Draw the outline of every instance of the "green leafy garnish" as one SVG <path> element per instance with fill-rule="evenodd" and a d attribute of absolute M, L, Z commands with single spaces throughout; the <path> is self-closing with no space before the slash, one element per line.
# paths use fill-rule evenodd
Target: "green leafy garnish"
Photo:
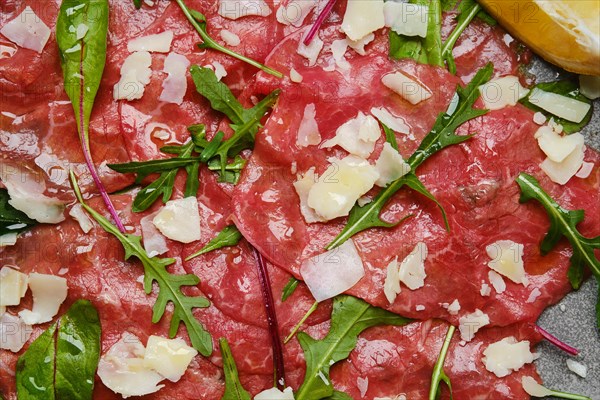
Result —
<path fill-rule="evenodd" d="M 372 306 L 360 299 L 345 295 L 340 295 L 334 299 L 330 331 L 324 339 L 317 341 L 304 332 L 298 333 L 298 339 L 304 352 L 307 367 L 304 381 L 295 395 L 295 400 L 316 400 L 326 398 L 334 395 L 334 390 L 330 381 L 329 372 L 332 365 L 339 361 L 346 359 L 357 344 L 358 335 L 368 328 L 381 325 L 390 325 L 401 326 L 411 322 L 410 320 L 382 309 Z"/>
<path fill-rule="evenodd" d="M 493 65 L 489 63 L 477 73 L 466 87 L 458 87 L 457 92 L 459 99 L 457 107 L 453 114 L 440 113 L 430 133 L 424 138 L 419 147 L 411 156 L 407 162 L 411 168 L 411 172 L 395 181 L 378 193 L 373 201 L 361 207 L 356 205 L 352 208 L 346 225 L 337 237 L 327 246 L 327 250 L 337 247 L 354 235 L 364 230 L 375 227 L 392 228 L 402 221 L 391 223 L 381 220 L 380 215 L 388 200 L 405 185 L 433 200 L 433 195 L 424 187 L 415 174 L 417 168 L 432 155 L 451 145 L 462 143 L 472 137 L 472 135 L 459 136 L 455 134 L 456 129 L 464 123 L 470 120 L 485 114 L 487 110 L 472 108 L 479 95 L 479 86 L 490 80 L 493 70 Z M 448 229 L 448 224 L 443 211 L 445 223 Z"/>
<path fill-rule="evenodd" d="M 283 289 L 282 294 L 281 301 L 283 302 L 287 300 L 294 292 L 298 286 L 300 282 L 301 281 L 293 277 L 290 278 L 290 279 Z"/>
<path fill-rule="evenodd" d="M 533 89 L 537 88 L 546 92 L 549 92 L 557 94 L 586 103 L 591 105 L 593 103 L 587 97 L 580 93 L 580 89 L 576 83 L 570 80 L 561 80 L 561 81 L 541 83 L 535 85 L 526 97 L 520 100 L 521 104 L 534 111 L 543 113 L 548 118 L 553 118 L 556 123 L 562 125 L 564 132 L 568 134 L 578 132 L 590 122 L 592 114 L 592 106 L 582 121 L 578 123 L 566 120 L 558 117 L 537 106 L 531 102 L 531 94 L 533 93 Z"/>
<path fill-rule="evenodd" d="M 175 0 L 188 20 L 196 30 L 204 42 L 197 45 L 201 49 L 212 49 L 233 57 L 257 68 L 278 78 L 282 78 L 283 74 L 256 61 L 233 51 L 221 45 L 209 36 L 207 32 L 207 24 L 206 17 L 201 13 L 195 10 L 188 8 L 183 0 Z"/>
<path fill-rule="evenodd" d="M 7 189 L 0 189 L 0 236 L 5 234 L 21 232 L 38 223 L 36 221 L 30 218 L 23 212 L 14 208 L 9 203 L 10 198 Z"/>
<path fill-rule="evenodd" d="M 550 229 L 542 241 L 540 247 L 542 255 L 548 254 L 564 236 L 571 245 L 573 253 L 570 259 L 570 267 L 568 273 L 569 281 L 574 289 L 579 289 L 584 279 L 584 269 L 587 265 L 599 283 L 600 281 L 600 262 L 594 253 L 595 249 L 600 249 L 600 236 L 593 238 L 587 238 L 579 233 L 577 226 L 584 218 L 584 210 L 568 210 L 563 208 L 546 193 L 535 178 L 525 173 L 520 173 L 516 180 L 521 190 L 520 203 L 526 202 L 532 199 L 537 200 L 545 209 L 550 219 Z M 600 329 L 600 295 L 596 307 L 597 324 Z"/>
<path fill-rule="evenodd" d="M 133 0 L 134 5 L 136 9 L 140 9 L 142 5 L 142 0 Z"/>
<path fill-rule="evenodd" d="M 153 310 L 152 322 L 157 323 L 161 320 L 168 303 L 172 303 L 173 307 L 169 331 L 169 335 L 172 339 L 177 333 L 181 322 L 185 325 L 193 347 L 206 357 L 212 353 L 212 338 L 202 325 L 194 316 L 192 312 L 194 308 L 206 308 L 211 304 L 207 299 L 199 296 L 191 297 L 184 294 L 180 288 L 185 287 L 195 287 L 200 281 L 196 275 L 190 274 L 181 275 L 168 272 L 167 267 L 176 261 L 172 258 L 149 257 L 141 244 L 141 236 L 122 233 L 103 216 L 86 204 L 82 197 L 74 174 L 71 170 L 70 177 L 77 199 L 84 209 L 101 225 L 104 230 L 117 238 L 121 243 L 125 251 L 125 261 L 134 256 L 140 260 L 144 268 L 144 289 L 147 295 L 153 292 L 153 283 L 157 283 L 158 293 Z"/>
<path fill-rule="evenodd" d="M 390 57 L 394 59 L 400 59 L 409 58 L 423 64 L 427 64 L 437 66 L 444 66 L 441 49 L 442 45 L 441 39 L 442 11 L 440 0 L 410 0 L 409 3 L 419 5 L 429 6 L 427 34 L 425 38 L 401 35 L 391 30 L 389 34 L 390 48 Z"/>
<path fill-rule="evenodd" d="M 449 71 L 454 74 L 456 73 L 456 69 L 453 56 L 452 51 L 457 41 L 462 33 L 476 16 L 483 14 L 488 15 L 481 8 L 481 6 L 474 0 L 462 0 L 459 4 L 458 9 L 459 13 L 457 17 L 457 24 L 444 43 L 441 50 L 443 59 L 446 61 Z"/>
<path fill-rule="evenodd" d="M 206 139 L 205 125 L 199 124 L 187 127 L 192 139 L 182 146 L 164 146 L 161 151 L 168 154 L 176 154 L 174 158 L 107 165 L 116 172 L 136 174 L 136 183 L 140 183 L 151 174 L 160 173 L 159 177 L 139 192 L 134 200 L 132 208 L 134 212 L 140 212 L 147 209 L 162 196 L 162 201 L 167 202 L 171 197 L 176 176 L 180 169 L 185 169 L 187 177 L 184 197 L 196 196 L 199 186 L 199 164 L 207 164 L 209 170 L 215 171 L 219 177 L 219 182 L 237 183 L 246 162 L 240 155 L 242 151 L 253 148 L 256 134 L 261 127 L 261 119 L 275 103 L 281 91 L 275 90 L 252 108 L 245 109 L 225 84 L 217 80 L 215 73 L 211 69 L 195 66 L 191 66 L 190 71 L 199 93 L 209 101 L 213 109 L 226 115 L 233 122 L 230 126 L 234 133 L 230 138 L 224 140 L 224 132 L 218 132 L 210 141 Z"/>
<path fill-rule="evenodd" d="M 235 225 L 228 225 L 214 238 L 206 245 L 201 249 L 197 252 L 187 257 L 184 261 L 188 261 L 193 258 L 198 256 L 212 251 L 218 249 L 225 247 L 233 246 L 237 245 L 242 238 L 242 235 Z"/>
<path fill-rule="evenodd" d="M 225 389 L 224 394 L 221 400 L 251 400 L 251 396 L 243 387 L 240 381 L 236 364 L 227 341 L 225 338 L 219 338 L 219 344 L 222 354 L 225 385 Z"/>
<path fill-rule="evenodd" d="M 63 0 L 60 8 L 56 25 L 56 41 L 59 49 L 60 59 L 64 80 L 64 87 L 73 107 L 79 138 L 86 164 L 97 188 L 100 193 L 107 208 L 121 232 L 126 231 L 117 213 L 99 176 L 92 159 L 89 138 L 89 126 L 91 114 L 103 74 L 106 58 L 108 24 L 109 20 L 109 7 L 108 0 Z"/>
<path fill-rule="evenodd" d="M 18 398 L 24 400 L 66 399 L 81 400 L 91 399 L 94 386 L 94 378 L 100 355 L 100 347 L 101 327 L 97 311 L 88 300 L 79 300 L 73 304 L 66 314 L 53 324 L 33 342 L 24 354 L 18 359 L 16 371 L 17 390 Z"/>
<path fill-rule="evenodd" d="M 447 332 L 443 345 L 438 358 L 434 366 L 431 381 L 429 396 L 429 400 L 437 400 L 441 398 L 442 391 L 441 390 L 441 382 L 445 383 L 450 391 L 450 399 L 452 400 L 452 389 L 451 382 L 444 370 L 443 367 L 451 340 L 455 330 L 454 326 L 450 325 Z"/>

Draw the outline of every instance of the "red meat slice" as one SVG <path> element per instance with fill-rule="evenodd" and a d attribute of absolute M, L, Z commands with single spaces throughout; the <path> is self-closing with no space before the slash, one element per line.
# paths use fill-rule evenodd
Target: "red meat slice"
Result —
<path fill-rule="evenodd" d="M 538 126 L 532 122 L 532 112 L 519 105 L 492 112 L 467 124 L 459 130 L 461 134 L 478 134 L 464 144 L 443 150 L 417 171 L 425 185 L 440 201 L 448 213 L 451 233 L 445 231 L 440 212 L 433 203 L 405 188 L 394 197 L 383 213 L 384 220 L 397 221 L 410 213 L 414 216 L 394 229 L 372 229 L 355 236 L 354 240 L 365 263 L 366 276 L 348 292 L 373 304 L 416 319 L 440 318 L 456 323 L 459 316 L 479 309 L 488 314 L 492 325 L 504 326 L 520 321 L 533 321 L 548 304 L 558 301 L 569 289 L 566 275 L 571 251 L 566 243 L 561 243 L 549 256 L 539 256 L 539 243 L 550 226 L 545 212 L 536 203 L 518 204 L 519 190 L 513 179 L 522 171 L 536 175 L 547 190 L 566 208 L 583 208 L 588 215 L 581 229 L 586 235 L 600 234 L 600 227 L 593 223 L 600 217 L 598 154 L 589 149 L 585 160 L 596 166 L 588 179 L 573 178 L 565 187 L 554 184 L 538 169 L 543 156 L 533 136 Z M 406 159 L 430 129 L 437 114 L 445 110 L 457 84 L 456 78 L 441 69 L 404 61 L 394 63 L 387 60 L 387 41 L 382 36 L 369 46 L 367 56 L 350 55 L 351 70 L 344 75 L 337 72 L 324 72 L 319 66 L 327 65 L 328 55 L 325 49 L 317 67 L 306 67 L 306 60 L 295 53 L 300 33 L 283 41 L 266 61 L 283 70 L 295 69 L 305 78 L 300 86 L 287 80 L 282 83 L 260 74 L 255 90 L 266 93 L 279 84 L 283 90 L 278 104 L 259 136 L 254 151 L 240 183 L 234 191 L 234 219 L 245 237 L 276 265 L 298 276 L 301 261 L 320 253 L 342 228 L 346 219 L 338 219 L 325 224 L 306 224 L 300 212 L 298 197 L 292 185 L 296 178 L 295 170 L 302 173 L 314 165 L 320 173 L 328 166 L 327 157 L 342 154 L 341 150 L 328 151 L 317 147 L 298 148 L 295 143 L 304 108 L 310 103 L 316 104 L 316 118 L 323 140 L 332 137 L 337 127 L 360 111 L 367 113 L 371 108 L 384 105 L 394 113 L 403 117 L 411 128 L 411 135 L 397 135 L 401 152 Z M 502 239 L 512 240 L 525 246 L 524 262 L 530 283 L 527 287 L 507 281 L 507 291 L 484 298 L 480 293 L 482 283 L 488 280 L 486 245 Z M 402 260 L 420 240 L 428 244 L 425 287 L 414 291 L 405 288 L 390 306 L 382 293 L 388 263 L 397 256 Z M 436 94 L 431 98 L 413 107 L 380 84 L 381 76 L 396 68 L 415 76 Z M 461 314 L 450 316 L 443 306 L 456 300 L 461 303 Z M 336 28 L 329 28 L 320 33 L 327 44 L 340 36 Z M 534 287 L 542 293 L 537 300 L 527 302 Z M 416 311 L 416 305 L 424 306 L 426 310 Z M 509 48 L 498 48 L 503 55 Z"/>

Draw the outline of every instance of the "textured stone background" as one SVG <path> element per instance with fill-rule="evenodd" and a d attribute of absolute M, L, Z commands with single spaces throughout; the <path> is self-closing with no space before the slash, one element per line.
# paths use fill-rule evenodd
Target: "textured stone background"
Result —
<path fill-rule="evenodd" d="M 539 325 L 566 342 L 580 350 L 580 355 L 576 357 L 570 356 L 547 343 L 543 343 L 537 348 L 542 357 L 536 363 L 545 384 L 548 388 L 562 391 L 587 395 L 594 400 L 600 400 L 600 332 L 596 329 L 595 310 L 595 305 L 598 294 L 598 285 L 593 278 L 586 282 L 580 290 L 570 294 L 558 304 L 546 310 L 539 320 Z M 588 145 L 600 151 L 600 98 L 594 101 L 593 117 L 591 123 L 583 130 Z M 538 82 L 551 81 L 570 76 L 543 62 L 536 59 L 529 70 L 538 77 Z M 567 368 L 566 361 L 569 357 L 586 365 L 588 370 L 586 379 L 581 378 Z"/>

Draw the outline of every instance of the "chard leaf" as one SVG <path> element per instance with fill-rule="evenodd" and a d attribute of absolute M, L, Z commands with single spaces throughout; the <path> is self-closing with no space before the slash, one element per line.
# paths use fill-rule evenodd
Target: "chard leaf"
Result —
<path fill-rule="evenodd" d="M 7 189 L 0 189 L 0 236 L 9 233 L 17 233 L 27 229 L 36 224 L 38 222 L 30 218 L 23 212 L 14 208 L 9 202 L 10 198 Z"/>
<path fill-rule="evenodd" d="M 107 37 L 109 16 L 109 7 L 108 0 L 63 0 L 60 8 L 56 25 L 56 39 L 59 50 L 61 65 L 63 72 L 65 90 L 72 104 L 83 154 L 88 168 L 96 186 L 121 233 L 125 231 L 122 223 L 100 179 L 92 159 L 89 138 L 89 126 L 91 114 L 102 77 L 106 60 Z M 81 24 L 87 28 L 82 38 L 78 28 Z"/>
<path fill-rule="evenodd" d="M 79 300 L 73 304 L 66 314 L 53 324 L 33 342 L 24 354 L 18 358 L 16 376 L 18 398 L 25 400 L 65 399 L 82 400 L 91 399 L 94 385 L 94 378 L 100 355 L 100 349 L 101 327 L 97 311 L 88 300 Z"/>
<path fill-rule="evenodd" d="M 201 13 L 195 10 L 188 8 L 183 0 L 175 0 L 188 20 L 196 30 L 204 42 L 197 46 L 202 49 L 212 49 L 233 57 L 257 68 L 278 78 L 282 78 L 283 74 L 256 61 L 233 51 L 221 45 L 209 36 L 207 32 L 207 22 L 205 16 Z"/>
<path fill-rule="evenodd" d="M 224 337 L 218 340 L 222 355 L 225 383 L 225 389 L 224 394 L 221 400 L 251 400 L 251 396 L 243 387 L 240 381 L 236 364 L 227 341 Z"/>
<path fill-rule="evenodd" d="M 189 261 L 189 260 L 198 256 L 224 247 L 228 247 L 237 245 L 242 238 L 242 235 L 235 225 L 228 225 L 214 238 L 206 245 L 202 249 L 186 258 L 185 261 Z"/>
<path fill-rule="evenodd" d="M 381 325 L 391 325 L 400 326 L 408 324 L 410 320 L 382 309 L 372 306 L 360 299 L 345 295 L 340 295 L 334 299 L 330 331 L 324 339 L 317 341 L 304 332 L 298 333 L 298 339 L 304 352 L 307 366 L 304 381 L 295 395 L 295 400 L 316 400 L 334 396 L 334 390 L 330 380 L 329 372 L 332 365 L 337 362 L 346 359 L 357 344 L 358 335 L 368 328 Z"/>
<path fill-rule="evenodd" d="M 568 275 L 571 284 L 574 289 L 578 289 L 583 281 L 585 267 L 588 267 L 600 284 L 600 260 L 595 256 L 594 249 L 600 249 L 600 236 L 593 238 L 587 238 L 579 233 L 577 226 L 584 218 L 584 210 L 566 210 L 547 194 L 535 178 L 525 173 L 520 173 L 516 180 L 521 190 L 520 203 L 535 199 L 544 207 L 550 220 L 550 228 L 540 245 L 542 255 L 548 254 L 564 236 L 571 245 L 573 253 L 570 260 L 570 267 Z M 600 328 L 600 297 L 597 306 L 598 327 Z"/>
<path fill-rule="evenodd" d="M 283 302 L 287 300 L 294 292 L 297 288 L 300 282 L 301 281 L 293 277 L 292 276 L 283 289 L 282 294 L 281 301 Z"/>
<path fill-rule="evenodd" d="M 534 88 L 568 97 L 591 105 L 593 103 L 588 98 L 581 94 L 578 85 L 574 82 L 570 80 L 561 80 L 561 81 L 541 83 L 535 85 L 526 97 L 520 100 L 521 104 L 534 111 L 543 113 L 548 118 L 553 118 L 555 122 L 563 126 L 563 131 L 568 134 L 578 132 L 590 122 L 593 113 L 592 106 L 581 122 L 577 123 L 560 118 L 544 110 L 532 103 L 530 97 Z"/>
<path fill-rule="evenodd" d="M 193 315 L 193 309 L 209 307 L 210 303 L 207 299 L 199 296 L 191 297 L 184 294 L 181 289 L 186 286 L 191 287 L 197 286 L 200 281 L 196 275 L 190 274 L 181 275 L 168 272 L 167 267 L 176 261 L 170 258 L 149 257 L 141 244 L 141 237 L 134 235 L 122 233 L 103 216 L 86 204 L 82 197 L 74 174 L 71 170 L 70 177 L 77 199 L 84 209 L 101 225 L 104 230 L 117 238 L 121 243 L 125 251 L 125 260 L 135 257 L 140 260 L 144 268 L 144 289 L 147 295 L 152 293 L 154 282 L 158 287 L 158 294 L 153 310 L 152 323 L 158 323 L 162 318 L 169 302 L 173 305 L 173 310 L 170 324 L 169 335 L 172 339 L 177 334 L 181 321 L 185 325 L 193 347 L 206 357 L 212 353 L 212 338 L 202 325 Z"/>
<path fill-rule="evenodd" d="M 434 366 L 432 374 L 429 396 L 429 400 L 437 400 L 441 399 L 442 392 L 441 389 L 441 383 L 445 383 L 450 391 L 450 400 L 452 400 L 452 389 L 451 382 L 444 370 L 443 367 L 451 340 L 455 330 L 454 326 L 450 325 L 448 329 L 447 334 L 438 358 Z"/>
<path fill-rule="evenodd" d="M 391 228 L 403 221 L 395 223 L 386 222 L 380 218 L 381 212 L 391 197 L 405 185 L 407 185 L 425 195 L 429 198 L 433 197 L 418 180 L 415 175 L 416 169 L 432 155 L 451 145 L 458 144 L 468 140 L 471 136 L 460 136 L 455 133 L 456 129 L 465 122 L 485 114 L 488 110 L 474 109 L 473 105 L 479 96 L 479 87 L 490 79 L 494 68 L 491 63 L 479 71 L 465 88 L 458 87 L 457 92 L 459 100 L 456 110 L 451 115 L 440 113 L 431 131 L 423 140 L 418 148 L 407 161 L 411 168 L 411 173 L 400 178 L 379 192 L 371 202 L 361 207 L 356 205 L 352 208 L 346 225 L 340 233 L 325 249 L 329 250 L 337 247 L 356 234 L 364 230 L 375 227 Z"/>

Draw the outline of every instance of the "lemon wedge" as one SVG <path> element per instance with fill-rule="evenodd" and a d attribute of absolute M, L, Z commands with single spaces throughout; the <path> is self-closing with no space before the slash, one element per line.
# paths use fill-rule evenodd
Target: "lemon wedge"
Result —
<path fill-rule="evenodd" d="M 527 45 L 541 57 L 569 71 L 587 75 L 600 75 L 600 0 L 479 0 L 480 4 L 508 31 Z"/>

